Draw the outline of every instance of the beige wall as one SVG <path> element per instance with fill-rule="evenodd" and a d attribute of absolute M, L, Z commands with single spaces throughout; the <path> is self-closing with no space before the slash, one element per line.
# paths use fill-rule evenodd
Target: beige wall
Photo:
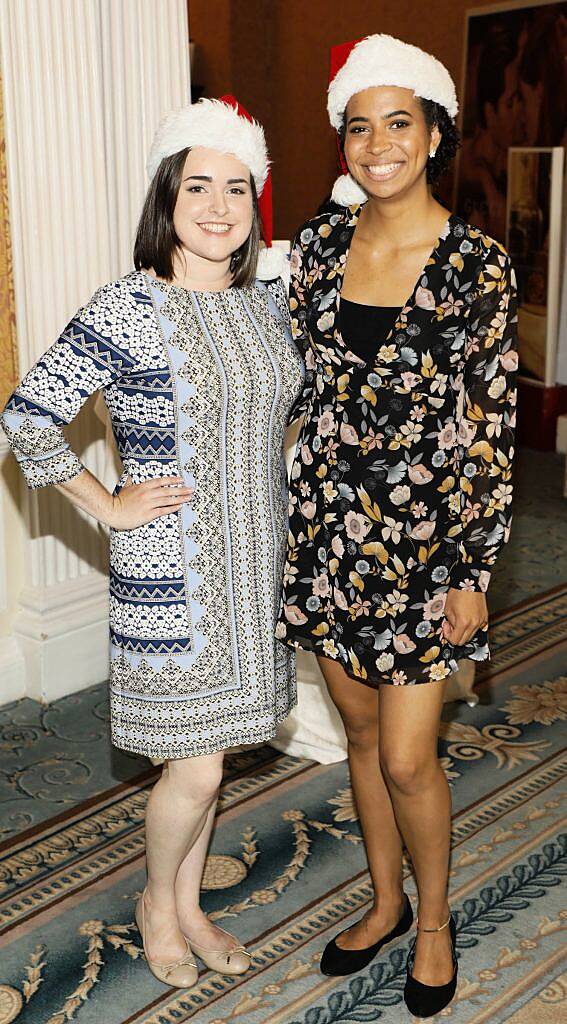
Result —
<path fill-rule="evenodd" d="M 189 0 L 190 34 L 201 50 L 201 61 L 193 78 L 205 86 L 206 96 L 231 91 L 265 124 L 274 164 L 275 237 L 289 237 L 303 220 L 312 215 L 329 190 L 337 170 L 335 139 L 326 116 L 326 94 L 330 46 L 374 32 L 388 32 L 432 52 L 446 64 L 461 91 L 466 9 L 489 6 L 494 0 L 389 0 L 385 2 L 360 0 L 262 0 Z M 444 193 L 450 201 L 451 180 L 445 182 Z"/>

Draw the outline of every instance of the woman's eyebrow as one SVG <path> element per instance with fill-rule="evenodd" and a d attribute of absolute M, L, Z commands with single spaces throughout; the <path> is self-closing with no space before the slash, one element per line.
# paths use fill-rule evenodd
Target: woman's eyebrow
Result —
<path fill-rule="evenodd" d="M 413 117 L 411 113 L 403 109 L 393 111 L 386 114 L 382 115 L 382 120 L 387 120 L 395 116 L 404 115 L 409 117 Z M 359 115 L 350 118 L 347 123 L 347 127 L 354 122 L 360 122 L 369 123 L 370 118 Z"/>
<path fill-rule="evenodd" d="M 407 117 L 412 117 L 412 114 L 406 110 L 400 109 L 387 114 L 383 115 L 383 119 L 385 120 L 395 116 L 402 115 L 409 116 Z"/>
<path fill-rule="evenodd" d="M 183 179 L 184 182 L 189 180 L 204 181 L 212 184 L 212 177 L 203 175 L 190 175 Z M 233 178 L 231 179 L 227 179 L 227 184 L 235 184 L 239 183 L 248 184 L 245 178 Z"/>

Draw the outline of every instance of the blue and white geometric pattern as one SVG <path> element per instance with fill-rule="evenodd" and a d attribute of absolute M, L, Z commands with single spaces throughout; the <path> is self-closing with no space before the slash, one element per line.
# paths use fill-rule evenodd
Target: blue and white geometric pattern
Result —
<path fill-rule="evenodd" d="M 225 291 L 196 293 L 164 284 L 144 272 L 134 272 L 100 289 L 29 373 L 7 404 L 1 421 L 30 488 L 68 481 L 84 469 L 62 432 L 91 394 L 102 388 L 124 470 L 117 486 L 180 473 L 196 493 L 190 505 L 131 531 L 111 531 L 110 612 L 112 736 L 117 747 L 158 758 L 189 756 L 270 738 L 295 702 L 294 656 L 274 641 L 274 632 L 287 527 L 284 511 L 283 437 L 288 415 L 301 389 L 303 368 L 285 321 L 285 293 L 281 282 Z"/>

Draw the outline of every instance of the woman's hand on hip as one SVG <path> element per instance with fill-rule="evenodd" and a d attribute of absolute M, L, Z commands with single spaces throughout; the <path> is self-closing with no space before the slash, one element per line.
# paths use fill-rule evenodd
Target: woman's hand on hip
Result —
<path fill-rule="evenodd" d="M 146 524 L 162 516 L 179 511 L 183 504 L 192 500 L 195 489 L 186 487 L 182 477 L 171 476 L 148 480 L 139 484 L 133 484 L 129 476 L 121 491 L 113 497 L 112 512 L 109 525 L 116 530 L 131 530 Z"/>
<path fill-rule="evenodd" d="M 442 629 L 443 634 L 449 642 L 455 646 L 460 646 L 469 642 L 480 628 L 486 628 L 488 620 L 488 612 L 485 594 L 481 592 L 468 591 L 450 588 L 447 594 Z"/>

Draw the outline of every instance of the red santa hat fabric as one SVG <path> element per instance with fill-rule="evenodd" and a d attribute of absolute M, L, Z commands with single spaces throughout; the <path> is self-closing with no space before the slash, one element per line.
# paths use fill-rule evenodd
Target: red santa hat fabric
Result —
<path fill-rule="evenodd" d="M 454 82 L 444 65 L 433 56 L 417 47 L 385 34 L 375 34 L 362 39 L 337 45 L 331 49 L 330 76 L 327 107 L 330 121 L 338 132 L 341 128 L 349 99 L 358 92 L 371 87 L 387 85 L 411 89 L 416 96 L 433 101 L 444 107 L 452 118 L 457 117 L 458 107 Z M 339 156 L 343 173 L 335 183 L 332 196 L 335 202 L 348 206 L 367 201 L 368 196 L 349 173 L 339 144 Z"/>

